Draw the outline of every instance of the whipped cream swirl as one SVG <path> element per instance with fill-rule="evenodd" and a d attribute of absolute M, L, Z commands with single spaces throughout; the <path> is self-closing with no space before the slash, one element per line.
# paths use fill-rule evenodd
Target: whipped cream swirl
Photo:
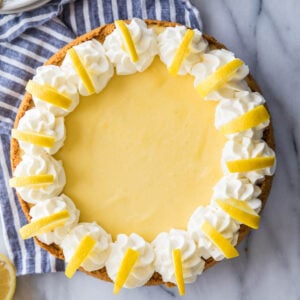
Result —
<path fill-rule="evenodd" d="M 175 27 L 168 27 L 158 36 L 159 54 L 161 61 L 165 63 L 167 67 L 170 67 L 176 53 L 188 29 L 184 26 L 177 26 Z M 184 75 L 190 72 L 193 66 L 201 60 L 201 55 L 206 49 L 208 45 L 207 41 L 202 37 L 202 33 L 198 30 L 194 28 L 194 35 L 189 46 L 189 53 L 185 57 L 177 74 Z"/>
<path fill-rule="evenodd" d="M 158 235 L 152 243 L 153 248 L 154 246 L 155 258 L 155 270 L 159 272 L 162 276 L 164 282 L 171 282 L 176 283 L 175 272 L 172 255 L 172 250 L 176 249 L 180 249 L 181 253 L 184 282 L 189 283 L 194 282 L 199 274 L 201 274 L 204 268 L 205 262 L 200 258 L 200 254 L 195 243 L 189 236 L 187 232 L 182 230 L 172 229 L 169 233 L 163 232 Z"/>
<path fill-rule="evenodd" d="M 66 210 L 69 212 L 70 217 L 62 227 L 58 227 L 51 232 L 43 234 L 37 236 L 39 240 L 48 245 L 54 243 L 60 245 L 62 241 L 71 229 L 78 223 L 79 217 L 79 210 L 75 206 L 73 202 L 70 198 L 63 194 L 62 195 L 42 201 L 31 207 L 29 215 L 32 217 L 31 221 L 34 221 L 61 211 Z"/>
<path fill-rule="evenodd" d="M 38 156 L 34 156 L 30 154 L 24 154 L 21 161 L 16 168 L 13 175 L 16 177 L 21 176 L 31 176 L 43 174 L 52 174 L 54 177 L 54 183 L 46 185 L 42 187 L 20 187 L 16 188 L 17 192 L 21 195 L 22 199 L 30 203 L 37 203 L 44 200 L 54 197 L 60 194 L 66 182 L 65 173 L 61 162 L 56 160 L 51 156 L 45 153 Z"/>
<path fill-rule="evenodd" d="M 127 288 L 132 288 L 144 285 L 152 276 L 154 272 L 154 261 L 155 255 L 152 246 L 141 237 L 133 232 L 130 236 L 123 234 L 118 234 L 117 239 L 113 244 L 111 253 L 106 263 L 106 269 L 109 276 L 113 281 L 115 280 L 121 263 L 126 252 L 129 247 L 139 252 L 139 257 L 137 261 L 133 267 L 126 281 L 124 286 Z"/>
<path fill-rule="evenodd" d="M 93 39 L 80 44 L 73 47 L 80 59 L 91 79 L 96 93 L 99 93 L 107 84 L 110 79 L 113 75 L 114 71 L 113 67 L 111 63 L 107 58 L 105 54 L 105 51 L 101 43 L 94 39 Z M 80 94 L 84 96 L 90 95 L 86 88 L 81 78 L 75 69 L 69 54 L 67 53 L 63 62 L 61 68 L 65 74 L 67 79 L 77 87 Z"/>
<path fill-rule="evenodd" d="M 211 242 L 201 230 L 201 227 L 204 221 L 208 222 L 226 238 L 233 245 L 237 245 L 238 236 L 239 224 L 232 219 L 224 212 L 220 208 L 212 204 L 205 207 L 199 206 L 192 215 L 189 220 L 188 225 L 188 231 L 191 236 L 197 244 L 201 256 L 205 259 L 212 257 L 217 261 L 222 260 L 224 257 L 223 253 Z"/>
<path fill-rule="evenodd" d="M 110 234 L 106 233 L 102 227 L 95 223 L 80 223 L 70 231 L 64 239 L 61 244 L 66 261 L 69 262 L 71 258 L 79 245 L 82 239 L 87 235 L 91 237 L 96 240 L 96 244 L 87 258 L 81 265 L 86 271 L 93 271 L 103 268 L 111 249 L 111 244 L 112 242 Z"/>
<path fill-rule="evenodd" d="M 132 74 L 136 72 L 143 72 L 152 62 L 155 56 L 158 52 L 158 48 L 156 39 L 156 35 L 153 29 L 148 28 L 144 21 L 139 19 L 133 18 L 130 23 L 126 25 L 130 33 L 136 49 L 139 59 L 136 63 L 132 62 L 129 54 L 124 46 L 122 34 L 117 27 L 110 35 L 106 37 L 104 44 L 105 50 L 106 48 L 106 53 L 112 63 L 115 65 L 117 74 L 122 75 Z"/>
<path fill-rule="evenodd" d="M 63 117 L 56 117 L 50 112 L 44 109 L 33 108 L 33 109 L 28 110 L 20 120 L 17 129 L 21 131 L 25 131 L 43 134 L 54 137 L 55 141 L 52 148 L 44 147 L 39 146 L 34 144 L 19 140 L 19 144 L 21 148 L 24 152 L 37 155 L 46 152 L 52 155 L 55 153 L 63 146 L 66 135 L 64 121 Z"/>
<path fill-rule="evenodd" d="M 40 99 L 35 96 L 32 96 L 35 106 L 41 109 L 46 109 L 52 113 L 56 116 L 64 116 L 73 111 L 79 102 L 79 97 L 76 86 L 71 82 L 69 81 L 60 67 L 53 65 L 49 65 L 45 66 L 38 67 L 36 74 L 33 78 L 33 82 L 34 81 L 42 85 L 48 84 L 60 93 L 66 96 L 73 101 L 67 111 L 59 107 L 53 105 Z"/>

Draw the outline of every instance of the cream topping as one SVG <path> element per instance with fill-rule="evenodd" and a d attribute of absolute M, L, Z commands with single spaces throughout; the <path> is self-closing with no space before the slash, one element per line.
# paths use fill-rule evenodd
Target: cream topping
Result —
<path fill-rule="evenodd" d="M 61 244 L 66 261 L 69 262 L 84 236 L 88 235 L 97 241 L 87 258 L 81 265 L 86 271 L 94 271 L 102 268 L 110 253 L 112 240 L 110 234 L 106 233 L 98 224 L 94 223 L 80 223 L 75 227 L 73 228 L 63 240 Z"/>
<path fill-rule="evenodd" d="M 80 44 L 73 47 L 76 51 L 82 63 L 90 77 L 92 81 L 96 93 L 99 93 L 107 84 L 110 79 L 113 75 L 114 71 L 113 67 L 111 63 L 107 58 L 105 54 L 105 51 L 101 43 L 94 39 L 93 39 Z M 81 78 L 78 74 L 74 66 L 70 57 L 69 53 L 67 53 L 63 62 L 61 68 L 65 74 L 66 78 L 77 87 L 80 94 L 85 96 L 89 95 L 89 94 Z"/>
<path fill-rule="evenodd" d="M 156 35 L 153 29 L 148 28 L 144 21 L 139 19 L 133 18 L 130 23 L 131 24 L 126 25 L 130 33 L 136 49 L 139 59 L 136 63 L 132 62 L 129 54 L 126 49 L 123 45 L 123 39 L 120 30 L 117 28 L 105 39 L 104 46 L 106 50 L 106 53 L 112 63 L 115 65 L 117 74 L 122 75 L 132 74 L 136 72 L 143 72 L 152 62 L 154 57 L 158 52 L 157 42 L 156 39 Z"/>
<path fill-rule="evenodd" d="M 172 250 L 176 249 L 180 249 L 181 253 L 184 282 L 189 283 L 194 282 L 199 274 L 201 274 L 204 268 L 205 262 L 200 258 L 200 254 L 195 243 L 189 236 L 187 232 L 183 230 L 172 229 L 169 233 L 165 232 L 160 233 L 152 243 L 153 248 L 154 246 L 155 258 L 155 270 L 159 272 L 165 282 L 171 282 L 176 283 L 175 272 L 172 256 Z"/>
<path fill-rule="evenodd" d="M 51 154 L 55 153 L 63 146 L 66 134 L 65 132 L 64 119 L 61 117 L 55 117 L 50 111 L 43 109 L 35 108 L 28 110 L 20 120 L 17 128 L 21 131 L 27 131 L 36 133 L 43 134 L 54 137 L 55 141 L 52 148 L 43 147 L 19 140 L 19 144 L 22 150 L 26 153 L 38 155 L 44 152 Z"/>
<path fill-rule="evenodd" d="M 139 257 L 137 261 L 133 267 L 125 283 L 124 287 L 128 288 L 132 288 L 144 285 L 152 276 L 154 272 L 154 261 L 155 255 L 152 246 L 141 237 L 133 232 L 131 235 L 119 234 L 116 240 L 113 244 L 111 253 L 106 263 L 106 269 L 109 276 L 113 281 L 115 280 L 121 263 L 126 252 L 129 247 L 139 252 Z"/>

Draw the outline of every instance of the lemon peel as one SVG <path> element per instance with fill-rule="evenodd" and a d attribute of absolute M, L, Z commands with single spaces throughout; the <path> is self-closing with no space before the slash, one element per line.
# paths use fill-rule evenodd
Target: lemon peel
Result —
<path fill-rule="evenodd" d="M 28 187 L 26 186 L 35 187 L 40 187 L 40 185 L 45 185 L 52 184 L 54 181 L 54 176 L 51 174 L 39 174 L 41 175 L 24 176 L 20 176 L 11 178 L 9 181 L 9 185 L 16 188 L 19 187 Z"/>
<path fill-rule="evenodd" d="M 16 284 L 16 271 L 14 266 L 10 260 L 3 254 L 0 253 L 0 276 L 1 280 L 0 287 L 0 299 L 7 300 L 12 300 L 15 292 Z"/>
<path fill-rule="evenodd" d="M 52 148 L 54 144 L 55 140 L 53 136 L 46 135 L 34 132 L 25 131 L 21 131 L 16 129 L 12 129 L 12 137 L 16 139 L 21 141 L 26 142 L 39 146 L 43 147 Z"/>
<path fill-rule="evenodd" d="M 172 255 L 175 272 L 175 276 L 178 288 L 179 294 L 181 296 L 183 296 L 185 293 L 185 287 L 183 274 L 182 261 L 181 250 L 179 249 L 175 249 L 172 251 Z"/>

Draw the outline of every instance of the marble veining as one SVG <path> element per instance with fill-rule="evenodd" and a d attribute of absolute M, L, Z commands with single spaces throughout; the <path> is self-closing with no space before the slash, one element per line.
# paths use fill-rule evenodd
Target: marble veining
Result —
<path fill-rule="evenodd" d="M 243 1 L 227 0 L 191 0 L 201 11 L 205 32 L 213 35 L 245 61 L 260 85 L 272 114 L 276 141 L 278 165 L 272 191 L 264 212 L 260 229 L 252 232 L 239 247 L 240 257 L 230 261 L 223 261 L 199 277 L 195 283 L 186 286 L 186 299 L 202 299 L 209 300 L 228 299 L 232 300 L 249 299 L 295 300 L 300 298 L 300 168 L 300 100 L 300 33 L 300 1 L 260 0 Z M 58 299 L 116 299 L 112 292 L 112 285 L 92 278 L 80 273 L 76 274 L 72 280 L 68 280 L 64 274 L 52 274 L 25 276 L 18 279 L 15 299 Z M 168 289 L 162 286 L 127 290 L 122 290 L 118 299 L 180 299 L 176 289 Z M 2 239 L 0 237 L 0 251 L 5 252 Z"/>

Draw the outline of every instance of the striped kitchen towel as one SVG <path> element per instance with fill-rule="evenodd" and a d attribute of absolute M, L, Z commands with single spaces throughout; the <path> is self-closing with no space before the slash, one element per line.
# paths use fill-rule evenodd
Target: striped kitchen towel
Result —
<path fill-rule="evenodd" d="M 7 184 L 8 180 L 11 176 L 11 171 L 9 154 L 10 150 L 10 133 L 21 100 L 24 94 L 26 82 L 33 76 L 36 68 L 42 64 L 59 49 L 76 37 L 104 24 L 112 22 L 117 19 L 130 19 L 134 17 L 146 19 L 155 19 L 175 21 L 201 30 L 201 22 L 198 11 L 192 6 L 188 0 L 128 0 L 124 1 L 110 0 L 54 0 L 43 6 L 32 11 L 16 14 L 0 16 L 0 161 L 1 165 L 0 172 L 0 218 L 2 222 L 5 242 L 8 252 L 16 267 L 18 275 L 59 271 L 64 270 L 64 263 L 53 257 L 36 245 L 32 239 L 24 241 L 20 239 L 18 231 L 26 222 L 15 193 Z"/>

